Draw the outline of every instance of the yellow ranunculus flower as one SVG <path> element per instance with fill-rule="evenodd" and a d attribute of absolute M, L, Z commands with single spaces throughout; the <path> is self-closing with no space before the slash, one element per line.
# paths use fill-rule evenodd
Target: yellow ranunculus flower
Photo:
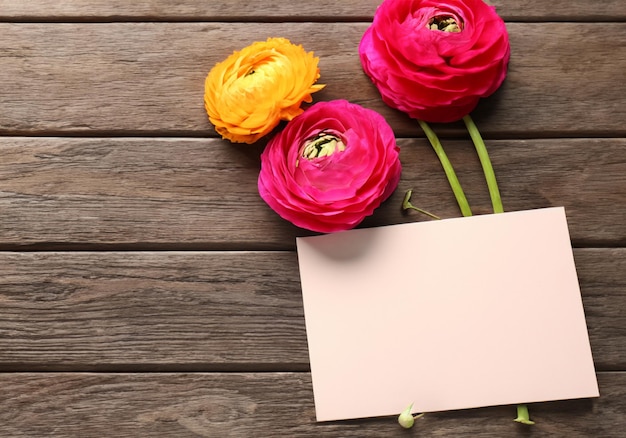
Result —
<path fill-rule="evenodd" d="M 285 38 L 269 38 L 264 42 L 256 42 L 233 54 L 213 67 L 206 78 L 204 100 L 209 119 L 215 126 L 218 133 L 233 142 L 252 143 L 273 130 L 281 120 L 290 120 L 304 111 L 300 107 L 303 102 L 312 102 L 311 93 L 318 91 L 325 85 L 314 85 L 320 75 L 318 64 L 319 58 L 313 56 L 313 52 L 306 52 L 301 45 L 295 45 Z"/>

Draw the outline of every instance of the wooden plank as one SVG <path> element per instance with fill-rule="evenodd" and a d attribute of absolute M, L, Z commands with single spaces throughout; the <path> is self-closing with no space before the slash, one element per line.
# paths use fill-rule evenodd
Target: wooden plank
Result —
<path fill-rule="evenodd" d="M 292 252 L 185 253 L 79 253 L 66 253 L 0 253 L 0 371 L 32 370 L 83 371 L 176 370 L 210 371 L 218 370 L 308 370 L 308 353 L 296 254 Z M 595 362 L 598 370 L 617 370 L 626 368 L 626 315 L 621 311 L 626 305 L 626 248 L 616 249 L 576 249 L 575 255 Z"/>
<path fill-rule="evenodd" d="M 120 0 L 74 0 L 61 2 L 50 0 L 40 0 L 25 2 L 10 0 L 0 0 L 0 20 L 69 19 L 92 19 L 193 20 L 265 20 L 270 19 L 286 21 L 293 20 L 317 20 L 324 21 L 346 19 L 370 20 L 381 0 L 344 0 L 340 2 L 327 0 L 293 2 L 284 0 L 270 3 L 260 0 L 251 0 L 242 5 L 224 0 L 218 1 L 180 0 L 175 2 L 163 0 L 144 2 L 128 2 Z M 507 20 L 539 20 L 543 21 L 572 20 L 617 21 L 626 17 L 626 12 L 622 0 L 603 0 L 601 7 L 595 2 L 587 0 L 577 0 L 569 1 L 557 0 L 548 3 L 542 0 L 491 0 L 487 2 L 495 5 L 500 15 Z"/>
<path fill-rule="evenodd" d="M 4 249 L 27 248 L 35 244 L 35 249 L 75 248 L 82 245 L 92 249 L 120 245 L 135 249 L 295 249 L 295 236 L 310 234 L 281 219 L 259 197 L 257 187 L 260 146 L 235 146 L 217 139 L 147 139 L 121 138 L 111 139 L 2 137 L 0 141 L 0 243 Z M 500 184 L 505 207 L 508 211 L 565 205 L 574 245 L 625 245 L 626 239 L 626 163 L 623 158 L 626 139 L 566 139 L 560 140 L 504 140 L 487 142 Z M 414 189 L 413 203 L 444 217 L 457 217 L 460 213 L 439 162 L 425 139 L 400 139 L 401 159 L 404 164 L 402 179 L 395 194 L 361 225 L 368 226 L 427 220 L 424 215 L 403 213 L 400 208 L 405 190 Z M 455 141 L 443 139 L 475 214 L 490 213 L 491 204 L 476 154 L 469 139 Z"/>
<path fill-rule="evenodd" d="M 145 364 L 171 368 L 172 363 L 187 369 L 242 368 L 254 363 L 263 368 L 306 368 L 308 363 L 305 328 L 295 253 L 74 253 L 0 253 L 0 325 L 0 369 L 19 369 L 20 364 L 51 369 L 116 369 Z"/>
<path fill-rule="evenodd" d="M 626 370 L 626 333 L 624 329 L 626 325 L 626 315 L 623 310 L 626 305 L 626 248 L 618 249 L 576 249 L 574 253 L 590 340 L 597 368 L 601 369 Z"/>
<path fill-rule="evenodd" d="M 507 20 L 512 21 L 520 20 L 521 21 L 531 20 L 544 21 L 551 21 L 568 20 L 577 21 L 581 20 L 588 21 L 619 21 L 626 18 L 626 9 L 622 0 L 614 0 L 602 1 L 601 4 L 592 0 L 577 0 L 573 1 L 561 0 L 556 0 L 549 2 L 542 0 L 489 0 L 486 2 L 495 6 L 499 14 Z"/>
<path fill-rule="evenodd" d="M 222 374 L 44 374 L 20 373 L 0 375 L 0 435 L 14 437 L 53 436 L 57 437 L 98 436 L 134 437 L 141 436 L 214 437 L 267 437 L 286 436 L 309 437 L 395 437 L 420 436 L 525 437 L 529 436 L 620 437 L 626 422 L 621 414 L 626 408 L 626 373 L 600 373 L 598 377 L 601 394 L 600 398 L 532 404 L 529 409 L 536 425 L 530 427 L 514 423 L 515 406 L 508 406 L 427 414 L 409 431 L 402 429 L 393 416 L 366 420 L 316 423 L 310 375 L 306 373 Z"/>
<path fill-rule="evenodd" d="M 320 55 L 321 82 L 329 85 L 315 96 L 317 101 L 344 98 L 382 112 L 400 137 L 422 135 L 416 122 L 384 105 L 377 91 L 361 68 L 356 48 L 368 23 L 329 23 L 319 32 L 319 23 L 105 23 L 95 24 L 63 23 L 0 23 L 0 82 L 3 86 L 0 90 L 0 134 L 75 135 L 173 135 L 214 136 L 215 132 L 208 121 L 202 102 L 204 78 L 212 66 L 236 49 L 269 36 L 285 36 Z M 548 23 L 540 24 L 510 23 L 509 27 L 513 55 L 507 80 L 498 92 L 482 102 L 473 115 L 487 137 L 626 136 L 626 89 L 615 85 L 625 82 L 626 60 L 620 42 L 626 40 L 626 23 Z M 459 123 L 439 128 L 446 135 L 461 135 L 464 130 Z"/>

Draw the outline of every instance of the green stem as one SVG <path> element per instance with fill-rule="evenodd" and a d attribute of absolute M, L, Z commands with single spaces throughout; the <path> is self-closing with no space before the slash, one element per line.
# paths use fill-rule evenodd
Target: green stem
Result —
<path fill-rule="evenodd" d="M 535 422 L 530 420 L 529 413 L 528 409 L 526 405 L 518 405 L 517 408 L 517 417 L 514 421 L 524 424 L 531 425 L 535 424 Z"/>
<path fill-rule="evenodd" d="M 500 213 L 504 212 L 502 202 L 493 168 L 484 142 L 477 127 L 470 116 L 471 115 L 466 115 L 463 120 L 468 130 L 474 144 L 480 160 L 488 187 L 493 207 L 494 213 Z"/>
<path fill-rule="evenodd" d="M 463 119 L 474 144 L 480 160 L 488 187 L 494 213 L 502 213 L 504 210 L 495 175 L 484 141 L 476 125 L 470 115 L 465 115 Z M 529 413 L 526 405 L 518 405 L 517 410 L 518 416 L 514 421 L 525 424 L 535 424 L 529 418 Z"/>
<path fill-rule="evenodd" d="M 463 216 L 472 216 L 471 210 L 465 195 L 454 170 L 437 136 L 427 123 L 421 120 L 417 120 L 425 133 L 430 143 L 438 157 L 443 167 L 445 173 L 461 210 Z"/>
<path fill-rule="evenodd" d="M 478 154 L 488 187 L 494 213 L 503 213 L 504 210 L 495 175 L 485 144 L 476 125 L 473 121 L 470 115 L 466 115 L 463 119 Z M 465 217 L 473 215 L 464 193 L 452 166 L 436 134 L 425 121 L 417 120 L 425 133 L 433 148 L 440 160 L 452 189 L 454 193 L 462 213 Z M 518 405 L 516 422 L 531 425 L 536 423 L 530 420 L 528 408 L 526 405 Z M 412 208 L 426 214 L 432 216 L 431 214 L 411 205 L 409 201 L 411 195 L 411 191 L 406 192 L 403 204 L 403 209 Z"/>
<path fill-rule="evenodd" d="M 430 217 L 434 219 L 440 220 L 441 218 L 438 216 L 425 210 L 415 206 L 410 202 L 410 199 L 412 195 L 412 190 L 407 190 L 403 199 L 402 207 L 404 210 L 411 209 L 415 210 Z"/>

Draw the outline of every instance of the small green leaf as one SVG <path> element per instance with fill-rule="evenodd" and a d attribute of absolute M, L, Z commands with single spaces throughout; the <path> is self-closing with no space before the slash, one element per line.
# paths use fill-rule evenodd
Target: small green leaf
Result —
<path fill-rule="evenodd" d="M 410 199 L 412 195 L 412 190 L 407 190 L 405 193 L 403 200 L 402 207 L 403 211 L 404 210 L 412 209 L 438 220 L 441 218 L 427 211 L 417 207 L 411 204 Z"/>

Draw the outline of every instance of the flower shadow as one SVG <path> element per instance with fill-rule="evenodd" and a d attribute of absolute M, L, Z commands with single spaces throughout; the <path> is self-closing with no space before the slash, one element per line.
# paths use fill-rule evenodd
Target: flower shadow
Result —
<path fill-rule="evenodd" d="M 382 237 L 380 228 L 363 228 L 346 231 L 343 231 L 330 234 L 315 236 L 307 240 L 308 244 L 317 252 L 321 253 L 326 257 L 337 262 L 349 263 L 356 262 L 364 258 L 370 257 L 373 251 L 376 251 L 380 243 Z"/>

